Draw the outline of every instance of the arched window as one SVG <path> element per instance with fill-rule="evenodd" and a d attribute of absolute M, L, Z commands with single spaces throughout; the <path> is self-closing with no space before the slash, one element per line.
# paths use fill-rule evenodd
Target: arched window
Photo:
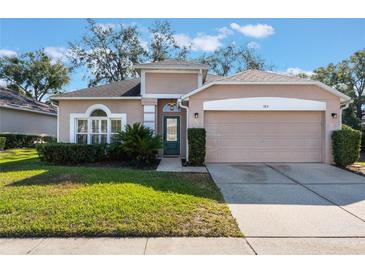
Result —
<path fill-rule="evenodd" d="M 95 117 L 107 117 L 107 116 L 106 112 L 100 109 L 97 109 L 93 111 L 92 112 L 90 115 L 90 116 Z"/>
<path fill-rule="evenodd" d="M 181 110 L 177 105 L 176 103 L 172 102 L 170 103 L 168 103 L 163 106 L 163 112 L 180 112 Z"/>
<path fill-rule="evenodd" d="M 75 122 L 74 139 L 76 143 L 95 144 L 100 144 L 113 142 L 116 134 L 122 130 L 122 122 L 124 126 L 125 124 L 126 114 L 112 114 L 106 106 L 102 105 L 93 105 L 87 110 L 85 114 L 75 114 Z"/>

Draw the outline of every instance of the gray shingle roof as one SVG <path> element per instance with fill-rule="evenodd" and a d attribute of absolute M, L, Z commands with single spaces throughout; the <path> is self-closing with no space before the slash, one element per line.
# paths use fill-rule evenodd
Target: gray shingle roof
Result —
<path fill-rule="evenodd" d="M 217 81 L 222 79 L 225 77 L 221 76 L 212 74 L 207 74 L 204 84 L 206 84 L 210 82 Z"/>
<path fill-rule="evenodd" d="M 42 112 L 48 114 L 57 114 L 57 112 L 56 108 L 48 104 L 37 101 L 31 98 L 27 97 L 9 89 L 2 87 L 0 87 L 0 107 L 4 107 L 22 109 L 26 111 L 33 111 Z"/>
<path fill-rule="evenodd" d="M 56 96 L 52 96 L 52 99 L 55 99 L 65 97 L 136 97 L 140 96 L 140 79 L 132 79 L 128 80 L 124 80 L 111 83 L 105 85 L 87 88 L 61 94 Z"/>
<path fill-rule="evenodd" d="M 242 82 L 279 82 L 277 83 L 284 82 L 314 82 L 311 80 L 302 78 L 294 76 L 287 75 L 276 73 L 257 70 L 248 70 L 241 72 L 231 76 L 225 77 L 217 81 L 235 82 L 233 81 Z"/>
<path fill-rule="evenodd" d="M 134 68 L 138 69 L 143 68 L 156 68 L 175 67 L 184 69 L 209 69 L 209 66 L 205 64 L 199 63 L 192 61 L 188 61 L 172 59 L 165 59 L 167 60 L 142 64 L 138 64 L 134 65 Z"/>
<path fill-rule="evenodd" d="M 57 100 L 57 98 L 70 97 L 80 98 L 85 97 L 136 97 L 140 96 L 140 78 L 137 79 L 123 80 L 100 86 L 82 89 L 71 92 L 61 94 L 51 97 L 51 99 Z M 222 81 L 231 82 L 271 82 L 275 83 L 286 82 L 312 82 L 314 81 L 293 76 L 257 70 L 247 70 L 228 77 L 219 76 L 219 75 L 208 74 L 204 83 L 205 85 L 215 81 L 218 82 Z M 192 63 L 186 61 L 168 60 L 157 63 L 164 63 L 175 64 L 175 62 L 184 63 Z"/>

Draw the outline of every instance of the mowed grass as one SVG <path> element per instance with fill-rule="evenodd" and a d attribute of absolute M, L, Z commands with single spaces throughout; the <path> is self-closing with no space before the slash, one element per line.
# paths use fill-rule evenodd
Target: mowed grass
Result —
<path fill-rule="evenodd" d="M 39 161 L 35 150 L 29 149 L 16 149 L 0 152 L 0 237 L 10 237 L 61 236 L 65 237 L 82 236 L 210 236 L 214 237 L 223 236 L 242 236 L 235 221 L 216 186 L 208 174 L 172 173 L 116 168 L 77 167 L 54 166 L 45 164 Z"/>

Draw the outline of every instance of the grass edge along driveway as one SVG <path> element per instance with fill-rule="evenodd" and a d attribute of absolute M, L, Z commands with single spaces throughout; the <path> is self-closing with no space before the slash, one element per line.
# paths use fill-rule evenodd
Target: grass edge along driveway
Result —
<path fill-rule="evenodd" d="M 169 173 L 118 168 L 53 166 L 40 162 L 34 149 L 14 149 L 0 153 L 0 237 L 36 237 L 119 236 L 138 236 L 142 237 L 177 236 L 236 237 L 242 236 L 237 224 L 217 187 L 208 174 L 178 173 Z"/>

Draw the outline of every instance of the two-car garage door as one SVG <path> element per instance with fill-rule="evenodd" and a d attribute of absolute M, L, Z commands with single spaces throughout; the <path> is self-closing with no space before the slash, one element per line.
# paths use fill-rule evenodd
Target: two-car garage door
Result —
<path fill-rule="evenodd" d="M 318 111 L 205 111 L 204 118 L 204 122 L 207 133 L 207 149 L 206 162 L 322 162 L 322 138 L 323 118 L 322 112 Z"/>

